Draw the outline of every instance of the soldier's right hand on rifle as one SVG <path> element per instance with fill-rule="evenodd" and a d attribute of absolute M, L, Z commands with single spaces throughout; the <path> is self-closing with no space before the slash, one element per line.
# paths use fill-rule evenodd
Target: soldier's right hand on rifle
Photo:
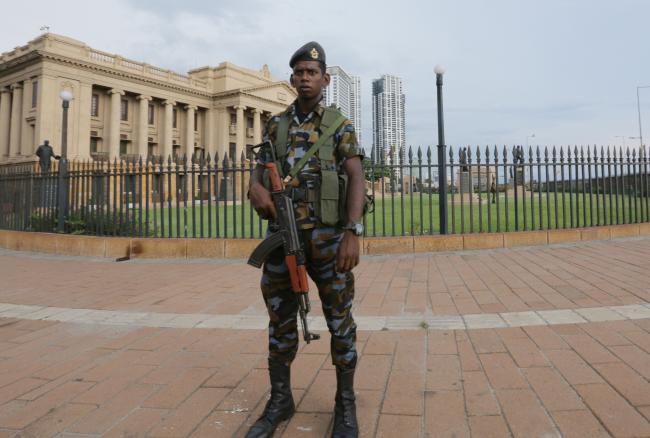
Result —
<path fill-rule="evenodd" d="M 262 219 L 276 219 L 276 210 L 270 193 L 260 182 L 254 181 L 251 185 L 249 192 L 249 197 L 251 204 L 255 210 Z"/>

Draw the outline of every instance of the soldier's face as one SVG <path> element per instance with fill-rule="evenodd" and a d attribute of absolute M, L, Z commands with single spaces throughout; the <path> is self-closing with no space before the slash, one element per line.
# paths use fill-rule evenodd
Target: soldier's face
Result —
<path fill-rule="evenodd" d="M 329 84 L 329 74 L 322 72 L 320 63 L 317 61 L 298 61 L 294 66 L 291 81 L 292 86 L 296 88 L 299 98 L 304 99 L 311 99 L 320 95 L 322 89 Z"/>

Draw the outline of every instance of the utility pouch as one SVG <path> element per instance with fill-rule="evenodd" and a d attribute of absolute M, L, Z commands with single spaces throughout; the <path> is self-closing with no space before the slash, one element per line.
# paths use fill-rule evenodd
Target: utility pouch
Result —
<path fill-rule="evenodd" d="M 348 177 L 345 173 L 338 174 L 339 190 L 339 210 L 340 212 L 339 225 L 343 226 L 346 225 L 347 211 L 347 199 L 348 181 Z M 368 194 L 366 189 L 363 201 L 362 217 L 365 217 L 368 213 L 372 213 L 374 210 L 374 198 L 372 195 Z"/>
<path fill-rule="evenodd" d="M 321 173 L 320 202 L 320 219 L 323 224 L 329 226 L 336 226 L 339 222 L 340 218 L 339 211 L 339 174 L 334 170 L 322 170 Z"/>

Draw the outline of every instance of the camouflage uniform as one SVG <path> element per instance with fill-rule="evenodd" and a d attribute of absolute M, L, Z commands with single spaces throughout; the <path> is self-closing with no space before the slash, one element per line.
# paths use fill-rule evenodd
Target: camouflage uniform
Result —
<path fill-rule="evenodd" d="M 324 313 L 331 336 L 331 352 L 333 364 L 344 369 L 354 369 L 357 360 L 356 343 L 356 328 L 351 311 L 354 294 L 354 277 L 352 272 L 337 273 L 335 269 L 337 252 L 343 233 L 338 228 L 322 226 L 319 222 L 312 203 L 296 201 L 294 205 L 297 223 L 305 249 L 308 274 L 317 285 Z M 278 250 L 265 262 L 261 284 L 262 291 L 269 314 L 269 357 L 290 364 L 297 352 L 298 344 L 297 312 L 298 306 L 295 294 L 291 288 L 289 276 L 282 251 Z M 287 155 L 283 167 L 283 173 L 287 174 L 292 167 L 318 139 L 321 132 L 319 127 L 324 108 L 320 105 L 300 121 L 295 102 L 285 110 L 290 115 L 289 134 L 287 140 Z M 340 167 L 345 159 L 357 156 L 363 157 L 363 150 L 358 146 L 353 125 L 347 120 L 335 131 L 334 138 L 336 163 Z M 312 188 L 318 184 L 320 165 L 319 157 L 313 156 L 292 183 L 297 188 Z M 270 119 L 265 128 L 264 140 L 270 140 L 271 144 L 275 144 L 280 114 Z M 257 160 L 261 164 L 271 161 L 270 150 L 261 150 Z"/>

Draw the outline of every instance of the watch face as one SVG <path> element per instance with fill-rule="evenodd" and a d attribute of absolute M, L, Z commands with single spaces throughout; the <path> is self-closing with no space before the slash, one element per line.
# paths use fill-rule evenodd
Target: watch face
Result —
<path fill-rule="evenodd" d="M 362 235 L 364 231 L 364 227 L 363 224 L 359 223 L 355 223 L 357 224 L 354 224 L 354 230 L 353 230 L 355 235 L 360 236 Z"/>

